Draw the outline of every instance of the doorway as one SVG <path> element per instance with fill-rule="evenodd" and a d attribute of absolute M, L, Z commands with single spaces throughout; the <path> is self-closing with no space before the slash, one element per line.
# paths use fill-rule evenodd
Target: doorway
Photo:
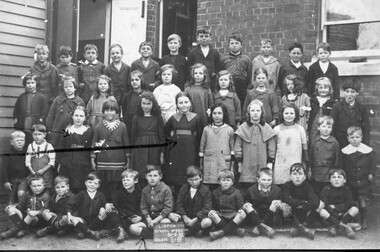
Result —
<path fill-rule="evenodd" d="M 196 41 L 196 33 L 197 11 L 197 0 L 163 0 L 163 23 L 162 46 L 161 51 L 163 56 L 169 54 L 169 50 L 166 43 L 168 36 L 174 33 L 179 35 L 182 40 L 182 45 L 179 50 L 179 54 L 186 56 L 188 52 L 193 48 L 192 43 Z"/>

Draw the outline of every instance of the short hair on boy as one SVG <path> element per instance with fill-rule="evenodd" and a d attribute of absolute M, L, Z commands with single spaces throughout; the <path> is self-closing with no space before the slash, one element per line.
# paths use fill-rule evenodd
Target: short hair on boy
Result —
<path fill-rule="evenodd" d="M 357 92 L 361 91 L 360 90 L 360 84 L 354 79 L 352 80 L 348 80 L 344 82 L 342 87 L 344 91 L 345 90 L 350 88 L 353 89 Z"/>
<path fill-rule="evenodd" d="M 25 87 L 28 80 L 32 80 L 36 81 L 36 87 L 39 83 L 38 81 L 38 77 L 37 75 L 30 72 L 28 72 L 28 73 L 24 75 L 22 81 L 22 85 Z"/>
<path fill-rule="evenodd" d="M 263 174 L 265 174 L 271 177 L 273 177 L 273 173 L 272 169 L 271 169 L 267 167 L 264 167 L 260 169 L 258 173 L 258 177 L 260 178 Z"/>
<path fill-rule="evenodd" d="M 123 56 L 124 52 L 122 46 L 120 44 L 114 43 L 116 44 L 112 44 L 109 49 L 110 53 L 112 49 L 117 47 L 120 48 L 120 51 Z"/>
<path fill-rule="evenodd" d="M 69 184 L 69 178 L 65 176 L 61 175 L 58 175 L 54 180 L 54 185 L 56 185 L 63 182 L 67 184 L 68 186 Z"/>
<path fill-rule="evenodd" d="M 158 72 L 159 76 L 159 79 L 163 80 L 162 79 L 162 75 L 165 71 L 170 70 L 172 74 L 172 78 L 175 78 L 173 77 L 178 76 L 178 73 L 174 66 L 175 65 L 170 64 L 166 64 L 162 66 L 161 66 Z"/>
<path fill-rule="evenodd" d="M 45 44 L 40 43 L 36 45 L 34 51 L 36 53 L 39 51 L 45 51 L 48 55 L 49 53 L 49 49 L 47 45 Z"/>
<path fill-rule="evenodd" d="M 61 55 L 73 57 L 73 55 L 71 47 L 67 46 L 60 46 L 59 49 L 58 53 L 58 57 L 62 56 Z"/>
<path fill-rule="evenodd" d="M 84 48 L 84 54 L 87 50 L 91 50 L 92 49 L 96 51 L 96 53 L 98 53 L 98 49 L 96 45 L 92 44 L 86 44 Z"/>
<path fill-rule="evenodd" d="M 118 104 L 116 100 L 113 96 L 109 96 L 103 104 L 102 107 L 102 113 L 106 112 L 104 111 L 107 110 L 112 110 L 116 111 L 117 115 L 118 114 L 120 113 L 120 109 Z"/>
<path fill-rule="evenodd" d="M 10 135 L 12 140 L 13 139 L 18 138 L 24 138 L 24 140 L 26 136 L 25 133 L 19 130 L 15 130 L 17 131 L 13 131 Z"/>
<path fill-rule="evenodd" d="M 207 27 L 201 27 L 197 29 L 197 36 L 199 36 L 199 34 L 209 34 L 211 37 L 211 30 L 206 28 Z"/>
<path fill-rule="evenodd" d="M 129 169 L 124 170 L 121 174 L 121 178 L 128 177 L 130 177 L 127 175 L 132 175 L 133 179 L 136 180 L 138 178 L 139 172 L 135 170 L 129 168 Z"/>
<path fill-rule="evenodd" d="M 145 174 L 147 174 L 153 171 L 158 171 L 159 175 L 162 175 L 162 171 L 160 166 L 158 165 L 154 165 L 148 164 L 147 166 L 146 164 Z"/>
<path fill-rule="evenodd" d="M 362 129 L 358 126 L 350 126 L 347 130 L 347 135 L 350 136 L 357 132 L 362 136 L 363 135 L 362 133 Z"/>
<path fill-rule="evenodd" d="M 139 53 L 141 49 L 143 46 L 149 46 L 153 52 L 154 48 L 154 46 L 151 42 L 145 41 L 143 42 L 139 45 Z"/>
<path fill-rule="evenodd" d="M 219 182 L 221 179 L 225 179 L 229 178 L 232 179 L 233 182 L 235 179 L 234 174 L 231 170 L 227 169 L 223 169 L 223 170 L 219 172 L 218 177 Z"/>
<path fill-rule="evenodd" d="M 87 181 L 88 180 L 92 181 L 95 180 L 99 180 L 99 183 L 101 183 L 101 179 L 99 175 L 95 172 L 92 172 L 88 174 L 85 180 Z"/>
<path fill-rule="evenodd" d="M 299 109 L 296 105 L 292 103 L 292 104 L 285 105 L 281 108 L 279 118 L 280 116 L 280 122 L 284 122 L 284 119 L 283 114 L 285 109 L 288 108 L 293 108 L 295 113 L 295 117 L 294 122 L 298 122 L 300 117 L 300 114 Z"/>
<path fill-rule="evenodd" d="M 45 183 L 43 177 L 40 175 L 35 175 L 33 176 L 32 176 L 27 179 L 27 184 L 30 186 L 31 185 L 33 181 L 40 181 L 40 180 L 44 183 Z"/>
<path fill-rule="evenodd" d="M 228 37 L 228 43 L 230 43 L 230 40 L 233 39 L 241 43 L 242 45 L 243 43 L 243 39 L 242 39 L 243 37 L 241 33 L 237 32 L 232 32 Z"/>
<path fill-rule="evenodd" d="M 32 126 L 33 132 L 37 131 L 41 132 L 46 133 L 46 126 L 43 124 L 36 124 Z"/>
<path fill-rule="evenodd" d="M 298 48 L 300 49 L 302 54 L 303 54 L 303 48 L 302 44 L 298 42 L 296 42 L 292 43 L 288 48 L 288 50 L 290 53 L 293 49 Z"/>
<path fill-rule="evenodd" d="M 325 115 L 326 116 L 322 116 L 318 118 L 318 122 L 317 125 L 319 126 L 323 124 L 325 121 L 327 125 L 329 125 L 333 126 L 334 124 L 334 120 L 331 116 Z"/>
<path fill-rule="evenodd" d="M 62 80 L 62 88 L 64 88 L 64 84 L 67 82 L 72 83 L 75 89 L 78 89 L 78 85 L 74 77 L 72 76 L 64 76 Z"/>
<path fill-rule="evenodd" d="M 331 179 L 331 178 L 336 172 L 338 175 L 342 175 L 345 179 L 346 178 L 346 174 L 344 170 L 342 169 L 331 169 L 328 174 L 329 179 Z"/>
<path fill-rule="evenodd" d="M 197 166 L 191 165 L 193 166 L 188 166 L 186 170 L 186 174 L 187 178 L 191 178 L 199 175 L 200 177 L 202 176 L 202 172 L 198 166 Z"/>
<path fill-rule="evenodd" d="M 329 94 L 330 96 L 333 92 L 333 88 L 330 80 L 328 77 L 322 77 L 318 78 L 315 82 L 316 86 L 315 84 L 315 94 L 318 94 L 318 87 L 322 85 L 325 85 L 329 87 Z"/>
<path fill-rule="evenodd" d="M 272 47 L 273 43 L 271 39 L 262 39 L 260 43 L 262 45 L 269 43 Z"/>
<path fill-rule="evenodd" d="M 291 165 L 290 168 L 290 175 L 293 172 L 300 172 L 302 170 L 305 175 L 306 175 L 306 170 L 305 166 L 301 163 L 295 163 Z"/>
<path fill-rule="evenodd" d="M 322 42 L 318 44 L 316 48 L 317 53 L 318 52 L 320 48 L 321 49 L 328 51 L 330 54 L 331 52 L 331 48 L 330 44 L 329 44 L 325 42 Z"/>
<path fill-rule="evenodd" d="M 173 40 L 178 40 L 178 41 L 181 46 L 182 42 L 181 37 L 177 34 L 173 34 L 169 35 L 167 39 L 167 43 L 171 42 Z"/>

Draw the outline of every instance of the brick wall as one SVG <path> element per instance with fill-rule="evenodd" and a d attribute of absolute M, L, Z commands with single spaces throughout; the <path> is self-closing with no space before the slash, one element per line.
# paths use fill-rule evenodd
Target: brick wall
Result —
<path fill-rule="evenodd" d="M 146 5 L 147 11 L 147 18 L 146 37 L 146 41 L 148 41 L 152 42 L 155 47 L 153 54 L 154 56 L 158 51 L 158 46 L 157 41 L 158 43 L 157 36 L 158 26 L 158 22 L 159 16 L 157 12 L 157 1 L 155 0 L 148 0 L 147 7 Z"/>
<path fill-rule="evenodd" d="M 316 27 L 318 27 L 318 12 L 317 0 L 284 0 L 280 1 L 256 0 L 198 0 L 198 26 L 205 26 L 211 29 L 213 37 L 213 46 L 222 54 L 228 51 L 227 38 L 228 34 L 234 31 L 238 31 L 243 34 L 244 39 L 243 46 L 243 52 L 248 54 L 252 58 L 259 54 L 260 44 L 261 39 L 266 38 L 270 38 L 274 43 L 274 48 L 273 55 L 278 58 L 281 64 L 288 58 L 288 47 L 292 42 L 297 41 L 304 45 L 304 61 L 310 61 L 315 49 L 317 34 Z"/>

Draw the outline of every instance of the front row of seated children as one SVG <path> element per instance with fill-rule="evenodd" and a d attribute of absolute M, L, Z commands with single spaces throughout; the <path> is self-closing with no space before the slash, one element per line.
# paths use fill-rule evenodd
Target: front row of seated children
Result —
<path fill-rule="evenodd" d="M 320 199 L 306 180 L 306 171 L 303 164 L 295 163 L 290 168 L 290 180 L 281 187 L 272 184 L 273 174 L 271 169 L 265 168 L 260 169 L 256 183 L 250 187 L 244 200 L 239 190 L 234 187 L 234 173 L 228 169 L 222 170 L 218 177 L 220 186 L 211 193 L 207 186 L 202 184 L 201 170 L 195 166 L 188 166 L 187 171 L 187 183 L 183 185 L 177 198 L 176 211 L 173 213 L 173 197 L 170 189 L 162 180 L 161 166 L 148 165 L 145 174 L 148 184 L 140 193 L 138 185 L 138 172 L 128 168 L 121 173 L 123 187 L 112 196 L 112 202 L 108 202 L 102 192 L 98 190 L 101 180 L 95 172 L 90 173 L 85 180 L 86 189 L 75 195 L 70 192 L 68 178 L 59 174 L 54 180 L 55 194 L 49 198 L 43 178 L 37 175 L 28 179 L 29 190 L 16 204 L 7 206 L 5 211 L 16 226 L 0 234 L 1 240 L 16 236 L 21 237 L 25 235 L 29 226 L 37 224 L 44 228 L 37 230 L 37 237 L 42 237 L 52 233 L 63 236 L 73 228 L 79 238 L 88 238 L 96 240 L 116 234 L 118 243 L 128 238 L 127 229 L 130 234 L 144 238 L 152 238 L 154 225 L 158 223 L 185 222 L 185 236 L 193 235 L 199 237 L 208 232 L 211 241 L 227 235 L 237 235 L 243 238 L 247 229 L 239 227 L 246 218 L 248 231 L 253 237 L 263 234 L 272 239 L 279 224 L 287 219 L 292 221 L 291 236 L 302 235 L 314 240 L 315 230 L 306 226 L 312 227 L 313 219 L 318 215 L 332 225 L 327 232 L 334 236 L 339 232 L 344 234 L 351 239 L 355 238 L 355 233 L 349 224 L 359 212 L 352 199 L 351 190 L 345 185 L 346 175 L 342 169 L 332 169 L 329 174 L 330 184 L 323 188 Z"/>

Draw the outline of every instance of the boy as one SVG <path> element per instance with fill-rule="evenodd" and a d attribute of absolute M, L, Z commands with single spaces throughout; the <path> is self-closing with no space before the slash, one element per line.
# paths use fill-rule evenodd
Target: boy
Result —
<path fill-rule="evenodd" d="M 113 205 L 116 209 L 121 220 L 122 227 L 126 230 L 130 230 L 132 232 L 130 228 L 133 224 L 141 225 L 142 221 L 142 215 L 140 210 L 141 194 L 141 190 L 136 186 L 138 182 L 138 177 L 139 173 L 131 169 L 126 169 L 128 170 L 123 171 L 121 175 L 122 179 L 122 183 L 123 187 L 118 190 L 112 197 L 112 201 Z M 127 234 L 125 234 L 125 238 L 128 238 Z"/>
<path fill-rule="evenodd" d="M 355 233 L 350 226 L 346 225 L 349 223 L 358 215 L 359 211 L 354 202 L 352 198 L 351 190 L 345 185 L 346 179 L 346 173 L 341 169 L 332 169 L 329 173 L 330 185 L 325 186 L 322 191 L 320 195 L 321 200 L 325 203 L 325 208 L 320 211 L 320 216 L 327 221 L 333 225 L 329 229 L 329 233 L 333 236 L 337 236 L 337 228 L 343 230 L 347 236 L 351 239 L 355 239 Z"/>
<path fill-rule="evenodd" d="M 25 236 L 28 226 L 36 224 L 42 220 L 41 215 L 42 212 L 49 207 L 49 193 L 45 190 L 44 181 L 42 177 L 37 175 L 29 178 L 28 183 L 30 189 L 16 204 L 12 205 L 8 205 L 5 209 L 5 211 L 16 226 L 0 234 L 0 238 L 1 240 L 10 238 L 16 236 L 19 238 Z"/>
<path fill-rule="evenodd" d="M 1 171 L 1 183 L 6 190 L 10 192 L 8 205 L 14 205 L 17 201 L 23 197 L 27 189 L 26 177 L 28 176 L 28 170 L 25 165 L 26 146 L 25 145 L 25 134 L 21 131 L 15 131 L 11 133 L 10 147 L 9 150 L 9 155 L 5 155 L 3 159 L 3 165 Z"/>
<path fill-rule="evenodd" d="M 311 140 L 309 152 L 309 161 L 308 163 L 310 166 L 308 170 L 308 178 L 312 180 L 313 187 L 317 195 L 319 195 L 323 187 L 328 185 L 329 179 L 329 175 L 330 170 L 334 168 L 338 168 L 340 164 L 340 147 L 338 142 L 331 134 L 334 123 L 334 120 L 329 116 L 321 116 L 318 120 L 318 129 L 319 133 Z"/>
<path fill-rule="evenodd" d="M 48 113 L 49 108 L 46 100 L 45 96 L 37 91 L 37 75 L 31 73 L 27 73 L 23 78 L 22 83 L 25 88 L 25 92 L 18 97 L 13 110 L 14 125 L 15 129 L 22 130 L 25 134 L 25 143 L 27 147 L 33 140 L 31 132 L 32 125 L 39 123 L 44 123 Z"/>
<path fill-rule="evenodd" d="M 372 148 L 363 143 L 362 142 L 363 136 L 362 129 L 356 126 L 352 126 L 347 129 L 347 136 L 349 145 L 342 149 L 342 159 L 341 168 L 347 173 L 347 182 L 352 192 L 355 201 L 359 202 L 359 206 L 361 218 L 361 227 L 364 229 L 368 228 L 366 198 L 370 190 L 370 185 L 374 178 L 376 168 L 375 153 Z"/>
<path fill-rule="evenodd" d="M 199 167 L 193 166 L 188 166 L 186 174 L 188 183 L 184 184 L 181 188 L 177 200 L 177 205 L 176 203 L 177 212 L 175 215 L 179 220 L 181 217 L 185 224 L 188 229 L 187 235 L 195 235 L 199 237 L 203 236 L 203 230 L 211 226 L 213 222 L 207 217 L 208 213 L 212 208 L 211 192 L 206 186 L 202 184 L 202 173 Z"/>
<path fill-rule="evenodd" d="M 333 95 L 335 100 L 339 102 L 340 96 L 340 92 L 339 79 L 338 68 L 330 61 L 331 51 L 331 46 L 327 43 L 323 42 L 318 44 L 316 49 L 317 53 L 318 61 L 310 65 L 306 83 L 307 85 L 308 94 L 311 98 L 315 89 L 315 82 L 318 78 L 323 77 L 327 77 L 330 79 L 333 89 Z"/>
<path fill-rule="evenodd" d="M 241 107 L 242 107 L 246 97 L 247 93 L 247 89 L 252 77 L 252 63 L 248 55 L 242 54 L 241 50 L 243 42 L 242 39 L 242 33 L 234 32 L 229 35 L 228 39 L 229 47 L 230 52 L 222 56 L 221 61 L 221 70 L 228 70 L 232 76 L 235 86 L 235 91 L 238 97 L 241 102 Z"/>
<path fill-rule="evenodd" d="M 126 92 L 130 89 L 130 69 L 129 65 L 125 64 L 122 60 L 124 54 L 123 49 L 120 44 L 112 44 L 110 47 L 110 57 L 113 61 L 104 69 L 104 74 L 108 76 L 112 79 L 113 87 L 113 94 L 119 104 L 121 103 L 121 99 Z"/>
<path fill-rule="evenodd" d="M 172 82 L 176 85 L 182 90 L 180 91 L 184 91 L 184 85 L 188 78 L 188 66 L 186 57 L 179 55 L 179 48 L 180 48 L 182 44 L 181 37 L 176 34 L 172 34 L 168 37 L 167 41 L 167 45 L 170 51 L 170 55 L 165 55 L 160 62 L 160 67 L 167 64 L 172 64 L 176 70 L 177 70 L 178 74 L 174 76 Z"/>
<path fill-rule="evenodd" d="M 320 201 L 318 197 L 315 193 L 312 187 L 306 180 L 306 171 L 304 165 L 301 163 L 296 163 L 290 166 L 290 177 L 291 181 L 286 182 L 283 186 L 282 191 L 282 198 L 283 202 L 291 206 L 292 211 L 293 223 L 294 226 L 290 229 L 290 233 L 292 237 L 296 236 L 300 234 L 307 237 L 312 240 L 314 239 L 315 230 L 307 228 L 303 224 L 306 220 L 309 224 L 312 220 L 312 216 L 317 216 L 315 211 L 319 213 L 324 207 L 324 203 Z"/>
<path fill-rule="evenodd" d="M 61 46 L 59 49 L 58 55 L 60 62 L 57 66 L 59 73 L 61 77 L 61 82 L 64 76 L 71 76 L 75 78 L 76 83 L 78 83 L 78 68 L 76 64 L 71 62 L 73 55 L 71 47 L 65 46 Z M 61 87 L 62 89 L 63 91 L 63 87 Z"/>
<path fill-rule="evenodd" d="M 97 60 L 98 54 L 98 49 L 96 45 L 92 44 L 88 44 L 84 46 L 84 51 L 83 55 L 86 59 L 84 63 L 79 66 L 78 71 L 79 91 L 79 95 L 84 101 L 86 105 L 93 94 L 97 84 L 97 79 L 100 75 L 104 73 L 105 65 L 101 62 Z"/>
<path fill-rule="evenodd" d="M 137 236 L 141 236 L 143 238 L 153 238 L 153 229 L 155 224 L 160 223 L 171 223 L 171 221 L 175 221 L 177 218 L 172 214 L 173 206 L 173 200 L 172 193 L 170 189 L 165 183 L 161 181 L 162 177 L 162 172 L 160 166 L 154 165 L 147 165 L 145 176 L 148 182 L 147 186 L 143 188 L 142 193 L 140 206 L 141 212 L 145 220 L 145 221 L 130 225 L 130 229 L 131 233 Z"/>
<path fill-rule="evenodd" d="M 243 209 L 246 213 L 251 223 L 254 227 L 252 231 L 251 230 L 252 235 L 257 236 L 261 233 L 263 233 L 270 238 L 272 238 L 276 231 L 270 226 L 274 226 L 275 223 L 276 213 L 280 207 L 281 203 L 280 197 L 281 189 L 276 185 L 272 184 L 273 180 L 273 171 L 269 168 L 265 167 L 260 169 L 258 175 L 257 182 L 248 189 L 245 199 L 245 204 L 243 205 Z"/>
<path fill-rule="evenodd" d="M 187 58 L 188 58 L 188 66 L 190 67 L 198 63 L 205 65 L 208 71 L 209 76 L 210 80 L 210 87 L 212 92 L 215 92 L 217 82 L 216 78 L 216 74 L 220 71 L 220 56 L 218 51 L 211 46 L 211 31 L 204 28 L 199 28 L 197 31 L 197 40 L 198 44 L 196 47 L 189 51 Z"/>
<path fill-rule="evenodd" d="M 111 203 L 107 203 L 104 195 L 102 192 L 98 191 L 101 181 L 98 175 L 94 171 L 87 176 L 85 183 L 87 190 L 83 190 L 77 194 L 73 200 L 68 203 L 68 223 L 76 227 L 80 232 L 76 235 L 80 240 L 86 236 L 94 240 L 100 240 L 102 232 L 94 231 L 92 230 L 101 229 L 106 223 L 110 226 L 118 231 L 118 235 L 117 242 L 122 242 L 126 236 L 126 232 L 121 226 L 116 210 Z M 72 216 L 75 212 L 76 216 Z"/>
<path fill-rule="evenodd" d="M 338 141 L 341 148 L 346 147 L 349 143 L 346 136 L 347 129 L 351 126 L 357 126 L 362 129 L 363 137 L 363 141 L 367 146 L 370 142 L 370 125 L 368 113 L 366 107 L 359 102 L 356 98 L 358 94 L 360 89 L 360 85 L 355 81 L 348 81 L 343 84 L 344 95 L 344 99 L 337 103 L 335 103 L 331 111 L 330 115 L 334 120 L 333 134 Z"/>
<path fill-rule="evenodd" d="M 308 70 L 301 60 L 303 56 L 303 48 L 302 44 L 298 42 L 294 42 L 288 48 L 290 60 L 285 62 L 285 64 L 280 66 L 279 71 L 277 84 L 281 91 L 281 97 L 285 95 L 285 91 L 284 82 L 285 77 L 290 74 L 294 74 L 300 77 L 303 81 L 303 83 L 307 83 L 307 79 L 306 79 L 308 72 Z"/>
<path fill-rule="evenodd" d="M 262 39 L 260 47 L 261 55 L 256 56 L 253 60 L 252 63 L 252 74 L 256 69 L 261 68 L 263 68 L 267 70 L 268 74 L 268 88 L 271 90 L 275 91 L 276 87 L 277 87 L 278 73 L 280 66 L 278 59 L 271 55 L 271 54 L 273 50 L 273 44 L 271 39 Z M 252 76 L 252 78 L 251 82 L 253 86 L 253 88 L 255 88 L 255 84 L 254 76 Z"/>
<path fill-rule="evenodd" d="M 54 99 L 58 94 L 59 75 L 59 71 L 56 66 L 55 66 L 48 61 L 49 53 L 49 49 L 47 45 L 41 44 L 37 44 L 34 51 L 36 59 L 35 63 L 31 67 L 29 71 L 34 74 L 37 75 L 39 82 L 37 89 L 37 91 L 44 95 L 49 106 L 51 105 Z"/>
<path fill-rule="evenodd" d="M 29 171 L 31 176 L 39 175 L 43 177 L 44 182 L 44 186 L 48 192 L 53 188 L 53 178 L 54 174 L 53 170 L 55 163 L 56 154 L 52 145 L 45 140 L 46 136 L 46 129 L 45 125 L 41 124 L 37 124 L 32 126 L 33 131 L 32 135 L 34 140 L 27 148 L 27 153 L 25 159 L 25 164 Z"/>
<path fill-rule="evenodd" d="M 210 240 L 212 241 L 222 237 L 226 235 L 234 233 L 243 238 L 245 234 L 245 228 L 239 228 L 239 226 L 246 217 L 244 210 L 242 209 L 244 202 L 239 190 L 233 187 L 234 179 L 234 173 L 228 169 L 223 169 L 219 174 L 218 178 L 220 186 L 215 190 L 212 193 L 213 210 L 209 212 L 208 216 L 216 226 L 218 230 L 210 233 Z"/>
<path fill-rule="evenodd" d="M 137 70 L 141 71 L 143 74 L 144 83 L 149 86 L 149 90 L 153 92 L 154 88 L 159 85 L 157 81 L 156 83 L 156 75 L 160 68 L 159 64 L 154 60 L 151 57 L 153 53 L 153 49 L 154 47 L 152 43 L 145 41 L 139 45 L 139 52 L 141 56 L 141 58 L 136 60 L 132 62 L 131 67 L 131 72 Z"/>
<path fill-rule="evenodd" d="M 74 200 L 75 195 L 70 191 L 69 184 L 69 180 L 66 176 L 59 175 L 54 179 L 54 183 L 55 193 L 50 199 L 49 204 L 49 208 L 44 210 L 42 213 L 42 218 L 47 221 L 49 225 L 44 228 L 37 231 L 37 237 L 43 237 L 50 233 L 57 232 L 57 236 L 64 236 L 67 232 L 67 228 L 68 222 L 67 215 L 68 209 L 67 211 L 68 202 Z"/>

